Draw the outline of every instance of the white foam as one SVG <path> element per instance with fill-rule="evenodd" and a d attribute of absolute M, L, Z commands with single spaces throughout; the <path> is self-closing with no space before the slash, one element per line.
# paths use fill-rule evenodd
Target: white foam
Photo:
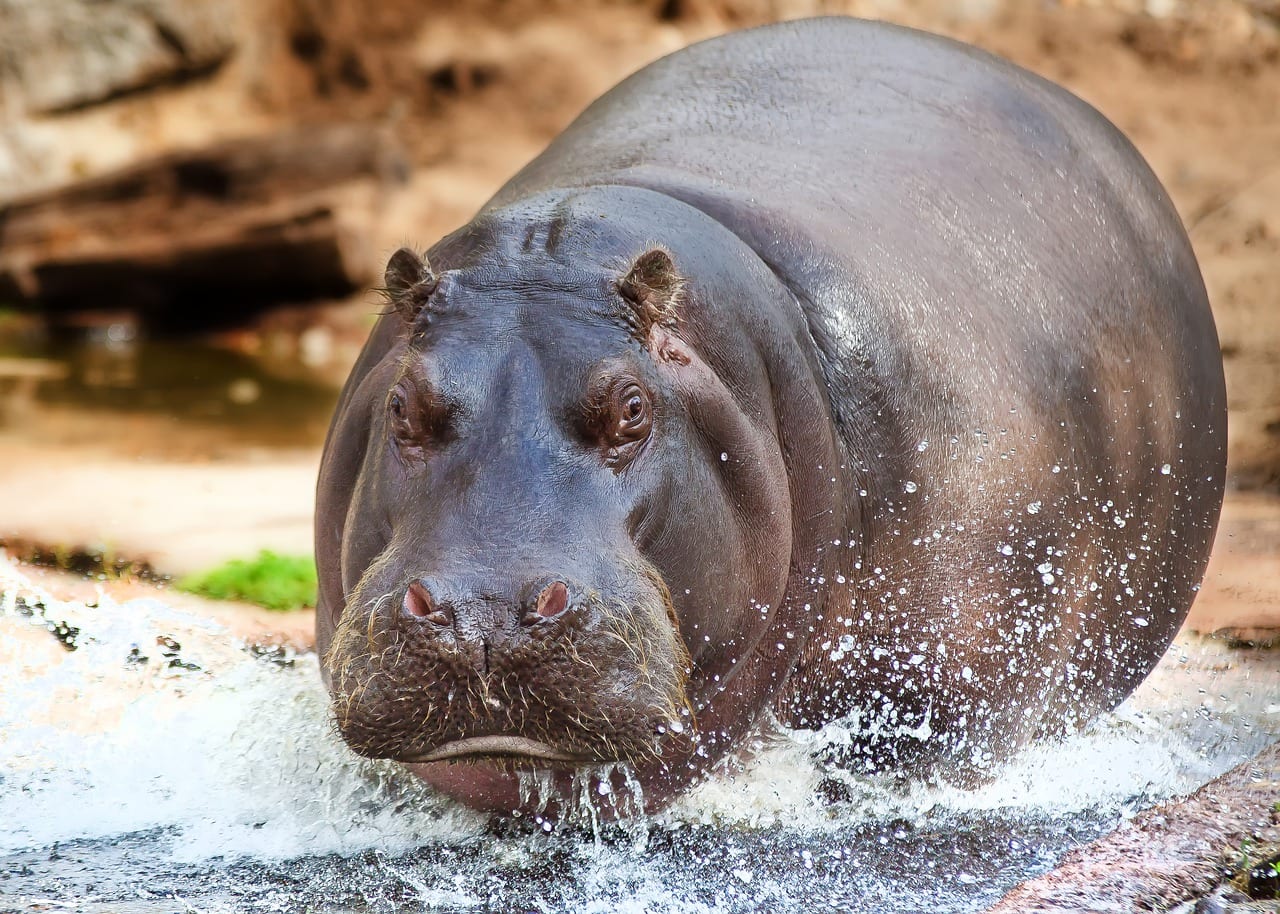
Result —
<path fill-rule="evenodd" d="M 8 683 L 0 702 L 0 824 L 0 852 L 164 827 L 173 830 L 173 856 L 181 861 L 223 856 L 282 858 L 373 849 L 395 852 L 415 848 L 435 838 L 475 833 L 482 818 L 443 800 L 394 765 L 354 757 L 331 730 L 314 655 L 299 656 L 290 670 L 251 657 L 224 629 L 150 599 L 117 603 L 103 595 L 94 609 L 57 600 L 31 583 L 8 560 L 0 560 L 0 587 L 7 595 L 0 636 L 31 641 L 31 628 L 61 620 L 81 628 L 76 649 L 33 671 L 0 673 Z M 157 638 L 170 638 L 182 645 L 177 659 L 200 666 L 197 672 L 172 666 Z M 19 596 L 45 608 L 30 619 L 18 614 Z M 125 661 L 135 646 L 149 660 L 131 665 Z"/>
<path fill-rule="evenodd" d="M 1191 647 L 1175 642 L 1156 671 L 1126 702 L 1078 735 L 1034 745 L 994 771 L 991 781 L 967 790 L 935 783 L 914 782 L 905 787 L 890 778 L 858 776 L 822 764 L 820 751 L 849 745 L 856 728 L 840 721 L 815 732 L 794 732 L 761 741 L 746 763 L 731 760 L 674 805 L 666 816 L 675 824 L 728 824 L 756 828 L 783 824 L 794 830 L 828 831 L 849 826 L 851 816 L 863 820 L 906 819 L 919 822 L 940 812 L 971 813 L 997 810 L 1054 817 L 1080 810 L 1125 816 L 1161 800 L 1187 793 L 1267 745 L 1280 734 L 1280 713 L 1271 697 L 1280 686 L 1273 678 L 1249 688 L 1248 676 L 1237 674 L 1229 686 L 1221 686 L 1222 648 L 1205 642 Z M 819 784 L 834 775 L 849 799 L 836 805 L 820 799 Z"/>

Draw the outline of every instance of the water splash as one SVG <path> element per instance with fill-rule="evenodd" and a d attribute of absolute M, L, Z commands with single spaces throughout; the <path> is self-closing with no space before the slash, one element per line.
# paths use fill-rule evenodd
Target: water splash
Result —
<path fill-rule="evenodd" d="M 768 728 L 660 817 L 633 817 L 644 797 L 627 766 L 601 766 L 580 772 L 570 788 L 570 814 L 547 830 L 538 815 L 492 823 L 441 798 L 393 764 L 366 761 L 351 754 L 332 731 L 314 655 L 251 651 L 219 627 L 151 599 L 117 603 L 104 594 L 90 604 L 56 601 L 5 560 L 0 564 L 0 823 L 0 900 L 114 903 L 126 898 L 135 910 L 172 910 L 176 898 L 199 910 L 359 911 L 430 910 L 707 911 L 918 911 L 923 896 L 937 912 L 978 910 L 1012 884 L 1047 867 L 1068 847 L 1104 832 L 1119 819 L 1170 795 L 1185 792 L 1276 738 L 1275 659 L 1256 682 L 1244 666 L 1224 681 L 1222 647 L 1176 644 L 1151 680 L 1120 709 L 1071 741 L 1034 747 L 975 790 L 857 775 L 833 761 L 855 736 L 853 721 L 802 734 Z M 549 777 L 522 775 L 522 797 L 543 802 L 553 795 Z M 608 824 L 602 812 L 622 813 L 623 824 Z"/>
<path fill-rule="evenodd" d="M 407 850 L 444 835 L 476 833 L 483 819 L 443 800 L 392 764 L 366 761 L 351 754 L 332 731 L 314 655 L 260 659 L 216 625 L 147 599 L 118 604 L 103 595 L 91 606 L 59 601 L 27 582 L 11 564 L 0 562 L 0 588 L 5 594 L 0 631 L 11 652 L 4 666 L 8 686 L 0 697 L 0 758 L 4 758 L 0 796 L 0 852 L 162 828 L 168 830 L 175 861 L 234 855 L 280 858 L 377 849 L 392 852 Z M 45 631 L 58 626 L 76 629 L 72 647 L 50 651 Z"/>

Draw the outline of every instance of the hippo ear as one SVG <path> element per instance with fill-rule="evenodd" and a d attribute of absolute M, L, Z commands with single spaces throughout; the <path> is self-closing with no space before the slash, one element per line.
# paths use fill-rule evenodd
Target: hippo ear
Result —
<path fill-rule="evenodd" d="M 633 325 L 639 338 L 646 341 L 654 326 L 674 327 L 678 319 L 678 309 L 684 293 L 685 281 L 676 268 L 669 254 L 664 250 L 655 248 L 640 255 L 632 264 L 627 274 L 618 284 L 618 291 L 631 307 Z"/>
<path fill-rule="evenodd" d="M 432 270 L 425 256 L 419 254 L 408 248 L 401 248 L 392 255 L 387 264 L 384 279 L 384 293 L 388 300 L 408 323 L 415 319 L 439 284 L 439 278 Z"/>

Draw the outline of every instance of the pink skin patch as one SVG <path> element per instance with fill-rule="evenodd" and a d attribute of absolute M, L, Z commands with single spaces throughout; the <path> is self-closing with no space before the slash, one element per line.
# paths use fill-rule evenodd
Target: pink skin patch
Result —
<path fill-rule="evenodd" d="M 452 623 L 452 614 L 447 607 L 438 607 L 425 586 L 420 582 L 414 581 L 408 588 L 403 602 L 404 610 L 411 616 L 423 619 L 439 626 L 446 626 Z"/>
<path fill-rule="evenodd" d="M 535 606 L 535 614 L 542 619 L 549 619 L 559 615 L 567 608 L 568 594 L 566 585 L 558 580 L 549 585 L 540 593 Z"/>

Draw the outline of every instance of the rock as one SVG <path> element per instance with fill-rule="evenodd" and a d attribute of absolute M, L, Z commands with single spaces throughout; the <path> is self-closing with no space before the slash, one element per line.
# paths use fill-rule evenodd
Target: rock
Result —
<path fill-rule="evenodd" d="M 1112 834 L 1067 855 L 1055 870 L 1019 885 L 988 910 L 985 914 L 1066 914 L 1071 911 L 1126 912 L 1137 910 L 1168 910 L 1188 899 L 1209 894 L 1238 864 L 1240 846 L 1257 835 L 1277 831 L 1273 808 L 1280 791 L 1280 743 L 1273 744 L 1254 757 L 1209 783 L 1184 800 L 1175 801 L 1144 812 Z M 1231 900 L 1225 891 L 1213 897 Z M 1205 907 L 1206 911 L 1231 910 Z"/>
<path fill-rule="evenodd" d="M 1280 218 L 1272 208 L 1280 196 L 1280 170 L 1273 170 L 1256 180 L 1245 182 L 1217 206 L 1200 216 L 1192 233 L 1214 309 L 1224 359 L 1230 416 L 1229 432 L 1230 482 L 1241 487 L 1276 486 L 1280 481 L 1280 373 L 1275 368 L 1280 359 L 1280 308 L 1276 307 L 1273 292 L 1280 270 Z"/>
<path fill-rule="evenodd" d="M 359 179 L 377 179 L 383 174 L 387 139 L 362 126 L 345 125 L 320 129 L 301 129 L 151 159 L 121 171 L 0 205 L 0 286 L 18 302 L 56 315 L 70 311 L 122 308 L 181 323 L 215 323 L 269 303 L 341 296 L 360 289 L 370 277 L 362 239 L 335 188 Z"/>
<path fill-rule="evenodd" d="M 1261 493 L 1235 493 L 1225 501 L 1212 554 L 1202 587 L 1184 624 L 1187 630 L 1222 639 L 1233 645 L 1266 647 L 1280 642 L 1280 504 L 1274 496 Z"/>
<path fill-rule="evenodd" d="M 121 94 L 165 82 L 174 82 L 212 71 L 228 57 L 234 48 L 234 0 L 0 0 L 0 98 L 7 104 L 36 114 L 76 109 Z"/>

